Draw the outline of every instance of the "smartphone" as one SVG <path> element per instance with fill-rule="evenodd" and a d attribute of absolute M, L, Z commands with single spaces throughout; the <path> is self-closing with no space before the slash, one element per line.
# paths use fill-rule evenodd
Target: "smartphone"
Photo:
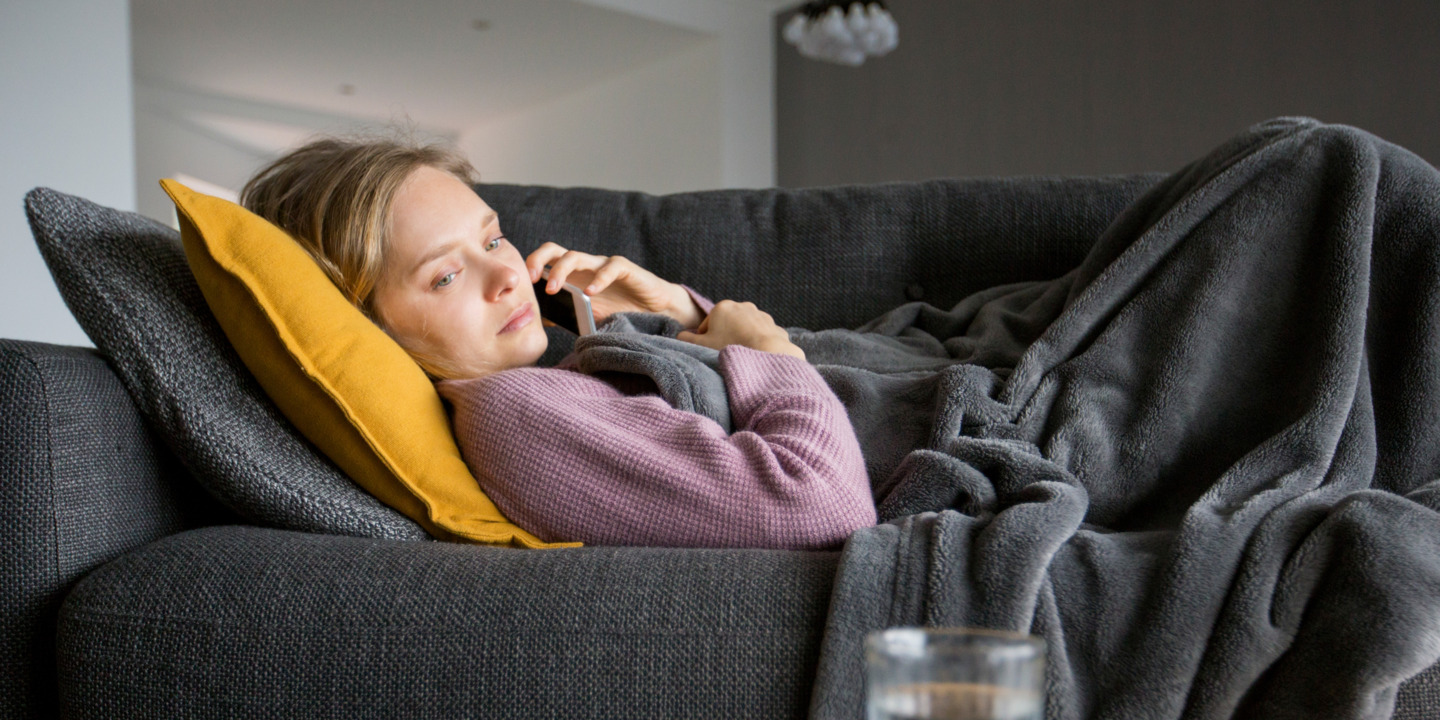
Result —
<path fill-rule="evenodd" d="M 569 283 L 563 283 L 560 291 L 553 295 L 546 294 L 545 290 L 549 274 L 549 267 L 542 270 L 542 279 L 533 285 L 541 317 L 582 336 L 596 333 L 593 309 L 589 297 L 579 288 Z"/>

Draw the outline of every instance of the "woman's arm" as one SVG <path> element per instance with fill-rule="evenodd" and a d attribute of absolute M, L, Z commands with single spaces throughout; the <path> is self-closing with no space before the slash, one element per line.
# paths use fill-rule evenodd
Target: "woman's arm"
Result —
<path fill-rule="evenodd" d="M 829 548 L 837 546 L 854 530 L 877 522 L 861 452 L 843 406 L 813 368 L 802 360 L 734 345 L 721 351 L 720 368 L 726 379 L 734 427 L 732 434 L 702 415 L 674 409 L 658 396 L 625 396 L 601 380 L 564 370 L 520 369 L 474 380 L 441 383 L 441 391 L 455 405 L 455 427 L 464 456 L 484 488 L 508 518 L 546 540 L 578 540 L 594 544 L 711 547 Z"/>

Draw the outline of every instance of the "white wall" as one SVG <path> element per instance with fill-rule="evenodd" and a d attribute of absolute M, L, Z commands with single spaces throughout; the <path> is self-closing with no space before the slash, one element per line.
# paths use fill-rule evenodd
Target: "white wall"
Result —
<path fill-rule="evenodd" d="M 483 124 L 461 128 L 413 127 L 416 136 L 457 142 L 487 181 L 557 185 L 582 185 L 663 193 L 722 187 L 765 187 L 775 184 L 772 9 L 759 0 L 576 0 L 696 31 L 711 38 L 662 60 Z M 139 212 L 165 222 L 173 221 L 170 203 L 156 185 L 157 179 L 183 173 L 235 189 L 261 164 L 316 132 L 384 131 L 377 122 L 162 85 L 141 76 L 134 86 L 138 202 Z"/>
<path fill-rule="evenodd" d="M 0 11 L 0 140 L 0 258 L 0 337 L 68 344 L 91 345 L 63 303 L 32 238 L 23 209 L 23 194 L 34 186 L 46 186 L 119 209 L 135 209 L 135 162 L 128 6 L 127 0 L 7 0 Z"/>
<path fill-rule="evenodd" d="M 772 14 L 779 7 L 790 4 L 785 0 L 578 0 L 590 4 L 626 12 L 708 34 L 719 40 L 719 86 L 716 91 L 719 103 L 720 181 L 716 188 L 773 187 L 777 178 L 775 116 L 775 59 Z"/>
<path fill-rule="evenodd" d="M 600 187 L 661 193 L 717 188 L 724 183 L 721 160 L 720 43 L 709 40 L 696 48 L 513 115 L 463 132 L 459 143 L 486 182 Z"/>
<path fill-rule="evenodd" d="M 559 185 L 582 185 L 663 193 L 722 187 L 763 187 L 775 184 L 772 10 L 761 0 L 578 0 L 703 33 L 711 38 L 675 55 L 488 123 L 464 128 L 414 127 L 419 138 L 456 141 L 487 181 Z M 164 222 L 172 222 L 171 204 L 158 188 L 157 179 L 183 173 L 236 190 L 262 163 L 317 132 L 382 131 L 381 123 L 157 84 L 141 76 L 134 85 L 137 187 L 139 212 Z"/>
<path fill-rule="evenodd" d="M 162 222 L 174 222 L 173 205 L 157 181 L 183 174 L 236 191 L 263 165 L 286 151 L 320 135 L 385 135 L 398 131 L 421 142 L 456 142 L 456 133 L 422 126 L 399 117 L 391 123 L 324 113 L 193 91 L 159 87 L 140 79 L 134 86 L 136 152 L 136 176 L 139 212 Z"/>
<path fill-rule="evenodd" d="M 437 128 L 413 128 L 419 138 L 454 141 L 473 161 L 484 181 L 562 185 L 582 185 L 663 193 L 720 187 L 724 183 L 721 157 L 720 42 L 708 41 L 676 55 L 456 135 Z M 384 132 L 379 123 L 141 84 L 135 85 L 136 165 L 140 212 L 163 222 L 172 222 L 172 204 L 158 187 L 158 179 L 183 173 L 236 190 L 267 160 L 317 133 Z M 249 137 L 216 125 L 221 120 L 234 124 L 249 123 Z M 271 127 L 270 136 L 261 136 L 256 130 Z"/>
<path fill-rule="evenodd" d="M 159 180 L 184 173 L 232 190 L 238 191 L 253 173 L 267 160 L 268 156 L 226 141 L 183 119 L 138 102 L 135 111 L 137 206 L 142 214 L 168 224 L 174 223 L 174 204 L 159 186 Z"/>

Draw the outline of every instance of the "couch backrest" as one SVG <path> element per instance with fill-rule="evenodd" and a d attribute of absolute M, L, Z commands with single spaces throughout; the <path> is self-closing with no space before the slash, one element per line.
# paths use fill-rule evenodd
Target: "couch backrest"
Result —
<path fill-rule="evenodd" d="M 587 252 L 624 255 L 668 280 L 686 283 L 710 297 L 753 301 L 783 325 L 815 329 L 856 326 L 906 301 L 921 299 L 944 309 L 977 290 L 1005 283 L 1053 278 L 1076 266 L 1113 218 L 1162 176 L 1136 175 L 1101 177 L 970 178 L 827 188 L 707 191 L 660 196 L 611 190 L 482 184 L 475 189 L 500 215 L 502 229 L 523 253 L 549 241 Z"/>

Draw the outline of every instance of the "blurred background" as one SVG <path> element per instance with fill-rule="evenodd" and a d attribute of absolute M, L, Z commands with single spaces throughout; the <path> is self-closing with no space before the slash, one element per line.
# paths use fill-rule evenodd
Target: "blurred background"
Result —
<path fill-rule="evenodd" d="M 1362 127 L 1437 163 L 1440 153 L 1440 5 L 1432 0 L 1369 1 L 1231 0 L 1161 3 L 1132 0 L 887 0 L 900 40 L 895 50 L 852 67 L 804 57 L 781 36 L 802 2 L 764 0 L 0 0 L 0 304 L 0 337 L 90 345 L 64 307 L 29 235 L 21 201 L 25 191 L 40 184 L 173 224 L 173 210 L 156 181 L 173 176 L 218 194 L 238 189 L 258 166 L 318 133 L 397 133 L 453 143 L 472 159 L 483 181 L 597 187 L 664 193 L 729 187 L 812 186 L 973 175 L 1102 174 L 1173 170 L 1249 124 L 1278 115 L 1303 115 Z"/>

